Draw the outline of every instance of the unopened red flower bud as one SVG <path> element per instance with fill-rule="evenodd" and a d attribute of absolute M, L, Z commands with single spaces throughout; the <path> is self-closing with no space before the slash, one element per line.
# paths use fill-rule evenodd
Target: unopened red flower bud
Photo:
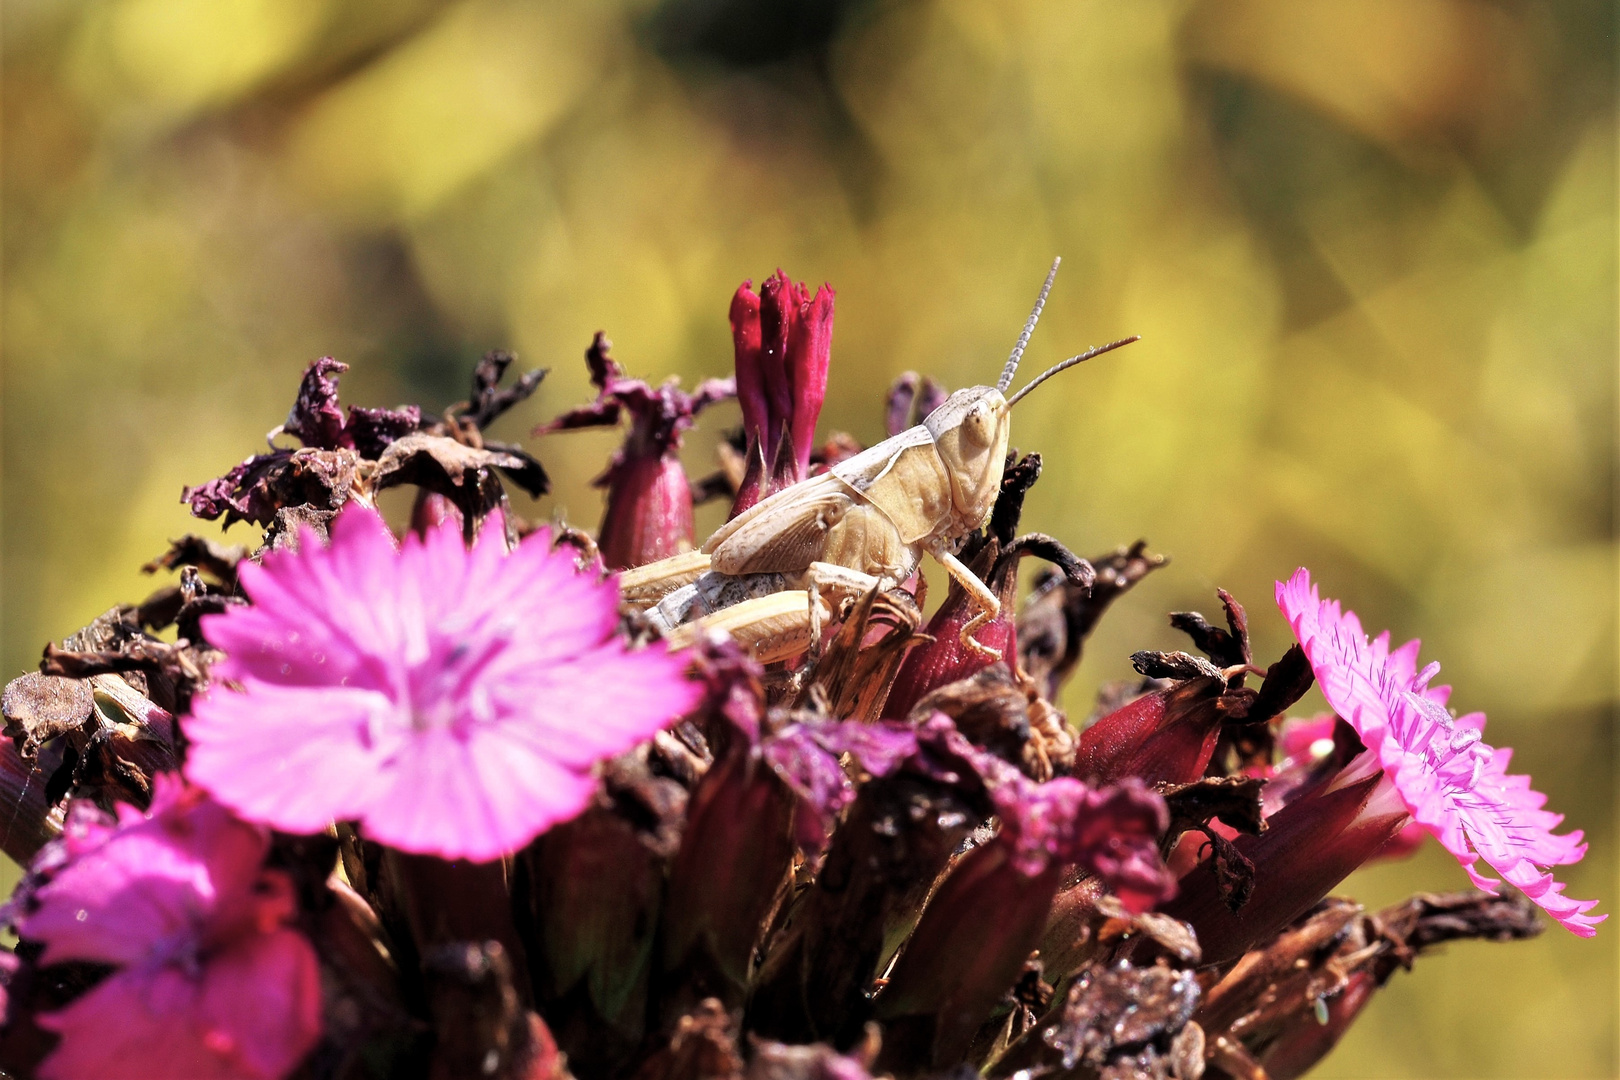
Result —
<path fill-rule="evenodd" d="M 409 529 L 424 539 L 445 522 L 451 522 L 459 529 L 462 523 L 462 516 L 458 508 L 447 498 L 425 488 L 419 488 L 413 504 Z"/>
<path fill-rule="evenodd" d="M 1311 786 L 1266 820 L 1267 830 L 1256 836 L 1240 836 L 1231 846 L 1253 864 L 1253 890 L 1236 913 L 1228 905 L 1214 859 L 1207 859 L 1182 877 L 1178 895 L 1163 911 L 1194 926 L 1207 963 L 1221 963 L 1238 957 L 1253 944 L 1277 932 L 1324 897 L 1337 884 L 1379 851 L 1410 820 L 1394 784 L 1385 777 L 1374 754 L 1364 752 L 1331 779 Z"/>
<path fill-rule="evenodd" d="M 994 839 L 961 858 L 930 900 L 877 1005 L 878 1016 L 887 1020 L 883 1063 L 897 1052 L 945 1069 L 959 1061 L 992 1009 L 1012 985 L 1031 950 L 1040 942 L 1059 883 L 1075 868 L 1097 875 L 1131 911 L 1146 910 L 1174 888 L 1157 856 L 1155 840 L 1168 823 L 1164 802 L 1135 782 L 1098 791 L 1068 777 L 1036 785 L 1004 769 L 993 769 L 990 793 L 1003 825 Z"/>
<path fill-rule="evenodd" d="M 1222 717 L 1215 704 L 1224 687 L 1217 679 L 1200 677 L 1180 681 L 1170 688 L 1141 696 L 1095 722 L 1081 733 L 1076 762 L 1075 774 L 1093 783 L 1108 783 L 1135 775 L 1146 783 L 1190 783 L 1204 773 L 1219 739 Z"/>
<path fill-rule="evenodd" d="M 982 646 L 997 650 L 1010 668 L 1017 664 L 1016 616 L 1017 570 L 1024 556 L 1035 555 L 1055 564 L 1077 587 L 1088 587 L 1096 575 L 1091 565 L 1045 534 L 1033 533 L 1013 538 L 1024 497 L 1041 472 L 1040 455 L 1031 455 L 1006 469 L 984 543 L 968 560 L 970 569 L 996 594 L 1000 609 L 993 618 L 973 630 L 972 638 Z M 928 694 L 943 686 L 971 677 L 996 662 L 983 651 L 970 647 L 962 638 L 962 632 L 980 612 L 980 604 L 953 580 L 946 599 L 930 621 L 926 631 L 934 640 L 909 652 L 891 688 L 884 710 L 886 716 L 903 719 Z"/>
<path fill-rule="evenodd" d="M 609 497 L 599 537 L 599 549 L 606 566 L 615 570 L 643 565 L 690 549 L 694 535 L 693 500 L 690 484 L 680 460 L 672 453 L 661 453 L 657 456 L 629 457 L 617 461 L 608 479 Z"/>
<path fill-rule="evenodd" d="M 766 497 L 804 478 L 808 473 L 815 428 L 825 396 L 836 293 L 824 283 L 812 297 L 807 288 L 778 271 L 755 294 L 746 280 L 734 296 L 730 311 L 736 363 L 736 385 L 748 441 L 746 471 L 732 509 L 732 517 Z"/>

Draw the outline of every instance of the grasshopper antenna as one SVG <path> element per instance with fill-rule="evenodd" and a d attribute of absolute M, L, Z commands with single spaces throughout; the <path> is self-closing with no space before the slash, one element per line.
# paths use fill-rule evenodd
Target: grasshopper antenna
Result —
<path fill-rule="evenodd" d="M 1008 400 L 1009 409 L 1043 382 L 1064 370 L 1141 339 L 1138 335 L 1133 336 L 1093 348 L 1083 353 L 1065 360 L 1048 369 L 1021 389 Z"/>
<path fill-rule="evenodd" d="M 1061 256 L 1055 257 L 1045 281 L 1026 324 L 1013 349 L 996 386 L 997 390 L 1004 393 L 1011 385 L 1023 353 L 1035 328 L 1053 283 L 1061 262 Z"/>

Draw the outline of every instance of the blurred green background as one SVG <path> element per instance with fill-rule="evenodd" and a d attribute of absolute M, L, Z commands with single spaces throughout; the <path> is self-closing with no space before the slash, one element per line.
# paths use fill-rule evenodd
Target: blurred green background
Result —
<path fill-rule="evenodd" d="M 1024 521 L 1092 554 L 1143 535 L 1176 560 L 1105 620 L 1066 706 L 1083 718 L 1098 682 L 1127 675 L 1130 650 L 1171 645 L 1166 610 L 1213 607 L 1217 584 L 1249 603 L 1263 663 L 1287 643 L 1270 584 L 1302 563 L 1373 626 L 1424 637 L 1464 708 L 1490 711 L 1491 733 L 1593 840 L 1568 892 L 1616 902 L 1616 14 L 1603 0 L 1116 0 L 685 0 L 555 3 L 485 0 L 4 0 L 3 659 L 8 675 L 34 666 L 42 643 L 151 588 L 136 568 L 193 524 L 178 490 L 223 472 L 284 417 L 300 369 L 322 353 L 350 362 L 347 401 L 441 407 L 461 397 L 474 357 L 498 345 L 553 373 L 508 426 L 508 436 L 589 397 L 581 351 L 600 328 L 634 374 L 696 378 L 730 370 L 727 300 L 739 281 L 782 268 L 840 292 L 825 426 L 879 438 L 882 389 L 908 367 L 959 386 L 993 377 L 1055 252 L 1066 259 L 1027 367 L 1133 332 L 1144 341 L 1046 387 L 1018 411 L 1013 442 L 1047 458 Z M 1397 977 L 1319 1074 L 1334 1077 L 1615 1077 L 1619 926 L 1583 943 L 1556 929 L 1530 945 L 1460 946 Z M 531 442 L 556 478 L 555 496 L 523 511 L 594 525 L 601 506 L 589 484 L 614 438 L 598 432 Z M 1413 860 L 1363 872 L 1342 890 L 1375 904 L 1467 882 L 1433 846 Z M 707 473 L 725 410 L 687 443 L 690 471 Z"/>

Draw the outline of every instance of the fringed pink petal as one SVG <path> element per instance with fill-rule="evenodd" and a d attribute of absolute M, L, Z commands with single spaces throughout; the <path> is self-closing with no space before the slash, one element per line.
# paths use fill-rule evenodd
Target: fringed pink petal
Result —
<path fill-rule="evenodd" d="M 1474 868 L 1478 860 L 1494 868 L 1573 932 L 1588 937 L 1599 918 L 1585 915 L 1595 901 L 1572 901 L 1562 896 L 1563 886 L 1536 868 L 1575 863 L 1586 853 L 1580 832 L 1554 834 L 1563 817 L 1542 809 L 1547 797 L 1529 787 L 1529 778 L 1506 774 L 1510 751 L 1494 749 L 1481 740 L 1486 718 L 1480 712 L 1454 719 L 1445 709 L 1451 687 L 1428 685 L 1439 665 L 1417 670 L 1418 642 L 1412 641 L 1390 652 L 1387 634 L 1369 642 L 1354 614 L 1342 611 L 1336 602 L 1322 600 L 1303 568 L 1276 588 L 1277 601 L 1310 661 L 1328 703 L 1376 753 L 1412 815 L 1459 860 L 1476 886 L 1493 892 L 1497 882 Z"/>

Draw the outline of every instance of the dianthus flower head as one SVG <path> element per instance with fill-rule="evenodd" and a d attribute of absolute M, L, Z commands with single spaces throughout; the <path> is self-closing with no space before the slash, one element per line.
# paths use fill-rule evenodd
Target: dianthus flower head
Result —
<path fill-rule="evenodd" d="M 1561 895 L 1565 886 L 1541 868 L 1576 863 L 1586 854 L 1581 832 L 1553 834 L 1563 817 L 1542 809 L 1547 797 L 1531 789 L 1529 777 L 1505 772 L 1512 751 L 1492 748 L 1481 739 L 1485 718 L 1481 712 L 1453 718 L 1446 708 L 1450 688 L 1429 686 L 1439 664 L 1417 670 L 1418 640 L 1391 651 L 1388 632 L 1370 641 L 1354 613 L 1342 611 L 1337 601 L 1322 601 L 1306 570 L 1300 569 L 1289 581 L 1276 583 L 1277 601 L 1309 659 L 1327 701 L 1373 751 L 1413 817 L 1459 860 L 1476 886 L 1492 893 L 1499 882 L 1475 869 L 1481 859 L 1576 935 L 1591 937 L 1604 917 L 1586 914 L 1598 901 L 1575 901 Z"/>
<path fill-rule="evenodd" d="M 121 804 L 119 825 L 82 830 L 63 852 L 50 852 L 54 873 L 29 901 L 31 911 L 19 921 L 19 936 L 45 944 L 42 964 L 77 961 L 116 965 L 113 973 L 63 1009 L 38 1017 L 41 1026 L 60 1034 L 61 1042 L 39 1068 L 45 1080 L 86 1080 L 135 1075 L 193 1080 L 273 1080 L 291 1073 L 321 1035 L 318 961 L 308 940 L 287 925 L 296 909 L 287 876 L 262 868 L 270 840 L 265 829 L 244 823 L 203 792 L 160 773 L 149 817 Z"/>
<path fill-rule="evenodd" d="M 452 523 L 398 545 L 377 511 L 351 503 L 336 519 L 329 547 L 306 530 L 296 552 L 271 552 L 258 565 L 242 564 L 239 581 L 253 604 L 204 618 L 203 630 L 228 657 L 214 668 L 216 687 L 197 702 L 188 724 L 188 775 L 246 818 L 292 832 L 317 832 L 334 820 L 358 820 L 367 837 L 406 851 L 477 860 L 494 859 L 584 809 L 596 785 L 592 766 L 633 746 L 694 705 L 699 691 L 661 646 L 630 653 L 616 632 L 618 595 L 614 582 L 579 570 L 570 551 L 553 549 L 546 531 L 536 531 L 508 555 L 499 520 L 488 521 L 470 551 Z"/>

